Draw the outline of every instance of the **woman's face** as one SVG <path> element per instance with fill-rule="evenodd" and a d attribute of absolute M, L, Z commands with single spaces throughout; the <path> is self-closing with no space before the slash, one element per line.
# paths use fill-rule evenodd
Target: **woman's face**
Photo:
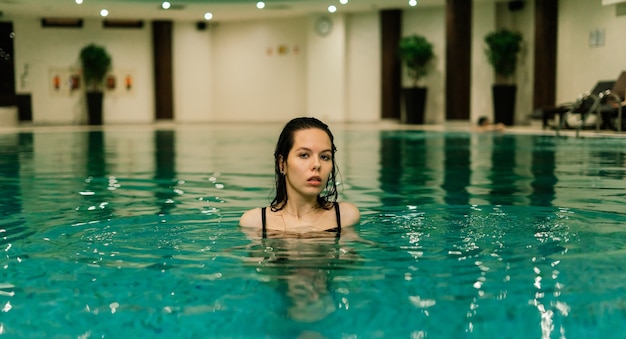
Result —
<path fill-rule="evenodd" d="M 332 145 L 329 137 L 325 131 L 315 128 L 299 130 L 294 133 L 294 144 L 288 155 L 286 160 L 282 164 L 282 168 L 286 179 L 287 193 L 289 197 L 293 197 L 293 194 L 310 197 L 319 195 L 326 186 L 331 172 L 333 168 L 333 162 Z"/>

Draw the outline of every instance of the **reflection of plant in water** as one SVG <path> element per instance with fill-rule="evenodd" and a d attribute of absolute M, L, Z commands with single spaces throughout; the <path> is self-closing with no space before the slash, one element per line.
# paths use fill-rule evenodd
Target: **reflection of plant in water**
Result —
<path fill-rule="evenodd" d="M 255 259 L 248 261 L 254 264 L 255 270 L 265 278 L 269 278 L 270 283 L 275 283 L 278 291 L 283 292 L 287 300 L 287 306 L 286 313 L 289 319 L 299 322 L 314 322 L 322 320 L 337 310 L 337 301 L 334 297 L 334 290 L 332 283 L 340 271 L 342 275 L 350 274 L 344 267 L 348 265 L 353 266 L 360 258 L 352 251 L 341 246 L 333 234 L 332 238 L 282 239 L 262 239 L 261 243 L 252 244 L 249 248 L 249 256 Z"/>

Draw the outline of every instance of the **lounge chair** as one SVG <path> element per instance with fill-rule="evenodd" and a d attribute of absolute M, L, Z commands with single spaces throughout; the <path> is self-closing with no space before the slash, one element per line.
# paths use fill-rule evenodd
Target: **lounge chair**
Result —
<path fill-rule="evenodd" d="M 601 118 L 602 129 L 613 129 L 620 132 L 626 129 L 626 122 L 623 118 L 622 114 L 626 92 L 626 71 L 623 71 L 620 76 L 611 89 L 604 92 L 600 95 L 603 100 L 602 104 L 599 109 L 599 111 Z"/>
<path fill-rule="evenodd" d="M 611 90 L 617 81 L 599 81 L 590 92 L 583 93 L 578 96 L 576 102 L 562 105 L 562 107 L 567 108 L 565 112 L 560 114 L 558 124 L 556 125 L 557 135 L 560 129 L 569 128 L 575 128 L 578 132 L 580 129 L 594 127 L 598 128 L 600 120 L 598 112 L 602 102 L 602 98 L 606 92 Z"/>
<path fill-rule="evenodd" d="M 555 127 L 559 128 L 574 127 L 564 123 L 566 114 L 569 113 L 571 122 L 574 123 L 577 117 L 580 121 L 580 114 L 584 114 L 588 113 L 594 101 L 594 96 L 601 96 L 599 95 L 613 88 L 615 81 L 611 80 L 599 81 L 591 90 L 591 91 L 581 94 L 575 102 L 563 103 L 557 106 L 545 107 L 539 110 L 542 118 L 542 124 L 544 129 L 548 127 L 548 121 L 551 119 L 555 119 L 558 114 L 559 118 Z M 590 123 L 592 119 L 595 122 L 595 117 L 588 117 Z"/>

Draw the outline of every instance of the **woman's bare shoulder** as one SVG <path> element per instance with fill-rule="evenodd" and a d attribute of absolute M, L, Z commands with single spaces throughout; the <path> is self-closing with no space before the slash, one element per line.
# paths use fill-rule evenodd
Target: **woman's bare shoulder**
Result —
<path fill-rule="evenodd" d="M 358 208 L 353 204 L 349 202 L 340 202 L 339 207 L 341 215 L 341 220 L 342 226 L 350 226 L 354 225 L 358 223 L 360 219 L 360 212 Z"/>
<path fill-rule="evenodd" d="M 261 212 L 262 214 L 261 208 L 254 208 L 243 213 L 243 214 L 240 218 L 239 222 L 239 226 L 244 227 L 253 227 L 258 228 L 262 227 L 262 217 Z"/>

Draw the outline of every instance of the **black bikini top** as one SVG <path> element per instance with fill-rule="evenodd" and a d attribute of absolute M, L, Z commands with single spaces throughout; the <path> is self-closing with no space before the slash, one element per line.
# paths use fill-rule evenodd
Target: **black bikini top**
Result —
<path fill-rule="evenodd" d="M 336 217 L 337 227 L 325 230 L 327 232 L 336 232 L 336 238 L 339 238 L 341 233 L 341 217 L 339 208 L 339 204 L 336 202 L 334 202 L 334 206 Z M 267 208 L 263 206 L 262 211 L 262 238 L 267 238 L 266 217 L 266 212 Z"/>

